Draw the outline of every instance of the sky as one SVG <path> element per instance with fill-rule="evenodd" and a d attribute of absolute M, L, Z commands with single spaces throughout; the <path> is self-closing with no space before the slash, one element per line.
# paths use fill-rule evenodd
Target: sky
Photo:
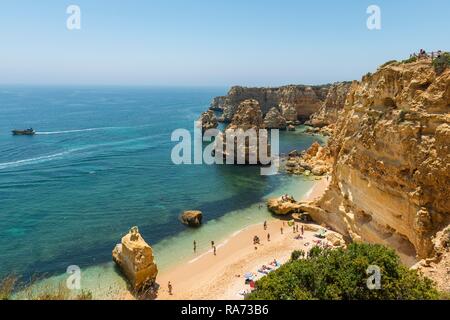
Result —
<path fill-rule="evenodd" d="M 357 79 L 388 60 L 409 58 L 409 54 L 423 48 L 427 50 L 450 50 L 450 0 L 370 0 L 313 0 L 125 0 L 0 0 L 0 84 L 123 85 L 200 86 L 228 86 L 232 85 L 267 86 L 290 84 L 318 84 Z M 68 30 L 65 24 L 70 15 L 66 13 L 68 5 L 78 5 L 81 10 L 81 30 Z M 366 11 L 369 5 L 378 5 L 381 11 L 381 30 L 368 30 L 366 23 L 370 15 Z"/>

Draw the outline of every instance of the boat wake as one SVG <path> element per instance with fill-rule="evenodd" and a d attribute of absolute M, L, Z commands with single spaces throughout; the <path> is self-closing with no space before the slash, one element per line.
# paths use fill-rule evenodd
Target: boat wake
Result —
<path fill-rule="evenodd" d="M 65 152 L 62 152 L 50 155 L 42 156 L 28 159 L 20 160 L 12 162 L 0 163 L 0 170 L 3 169 L 20 166 L 32 164 L 35 164 L 52 160 L 60 158 L 69 153 L 71 152 L 69 151 Z"/>
<path fill-rule="evenodd" d="M 23 166 L 37 164 L 54 160 L 58 160 L 62 159 L 66 156 L 76 153 L 85 153 L 85 151 L 96 151 L 101 149 L 99 148 L 119 146 L 127 145 L 131 143 L 142 142 L 151 140 L 155 139 L 155 135 L 152 136 L 146 136 L 137 138 L 111 142 L 88 145 L 83 147 L 77 148 L 72 149 L 53 154 L 42 156 L 26 159 L 10 162 L 0 163 L 0 170 L 5 169 Z"/>
<path fill-rule="evenodd" d="M 41 132 L 37 132 L 34 134 L 39 135 L 50 135 L 63 134 L 72 133 L 85 132 L 96 131 L 105 130 L 118 129 L 122 129 L 125 127 L 103 127 L 99 128 L 95 128 L 79 129 L 61 131 Z"/>

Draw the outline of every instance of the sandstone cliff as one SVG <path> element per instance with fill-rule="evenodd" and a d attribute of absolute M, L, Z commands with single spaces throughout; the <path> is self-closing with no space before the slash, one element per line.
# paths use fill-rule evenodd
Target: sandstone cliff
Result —
<path fill-rule="evenodd" d="M 305 209 L 320 223 L 325 223 L 352 239 L 386 244 L 397 249 L 406 263 L 407 257 L 423 258 L 433 255 L 433 237 L 450 223 L 450 78 L 450 69 L 438 75 L 428 59 L 410 63 L 392 63 L 378 69 L 375 73 L 364 76 L 362 80 L 351 85 L 343 110 L 339 113 L 334 134 L 328 142 L 333 160 L 331 184 L 323 197 L 315 205 Z"/>
<path fill-rule="evenodd" d="M 319 110 L 310 117 L 309 124 L 315 127 L 322 127 L 335 124 L 338 118 L 338 114 L 344 107 L 347 95 L 351 86 L 352 82 L 339 82 L 332 85 L 329 90 L 326 98 Z"/>
<path fill-rule="evenodd" d="M 251 88 L 235 86 L 230 89 L 227 96 L 215 98 L 211 104 L 211 108 L 217 110 L 223 110 L 224 121 L 231 121 L 240 103 L 246 100 L 251 99 L 256 100 L 260 105 L 263 116 L 273 107 L 277 108 L 288 121 L 305 120 L 320 108 L 328 93 L 329 85 L 317 86 L 291 85 L 274 88 Z"/>

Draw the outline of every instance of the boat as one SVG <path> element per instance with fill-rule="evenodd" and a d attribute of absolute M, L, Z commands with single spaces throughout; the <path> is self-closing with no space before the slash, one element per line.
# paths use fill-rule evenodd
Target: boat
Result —
<path fill-rule="evenodd" d="M 12 134 L 15 135 L 35 135 L 36 132 L 31 128 L 30 129 L 20 130 L 12 130 Z"/>

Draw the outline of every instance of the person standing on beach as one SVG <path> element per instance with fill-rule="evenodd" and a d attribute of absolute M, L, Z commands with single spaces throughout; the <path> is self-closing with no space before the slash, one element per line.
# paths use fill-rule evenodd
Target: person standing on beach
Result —
<path fill-rule="evenodd" d="M 281 227 L 280 229 L 282 236 L 283 234 L 283 227 Z"/>
<path fill-rule="evenodd" d="M 196 242 L 194 239 L 193 245 L 194 253 L 196 253 Z"/>
<path fill-rule="evenodd" d="M 267 237 L 267 241 L 270 242 L 270 235 L 268 232 Z"/>
<path fill-rule="evenodd" d="M 267 221 L 264 221 L 264 230 L 267 230 Z"/>
<path fill-rule="evenodd" d="M 168 289 L 169 295 L 173 295 L 172 290 L 173 288 L 171 283 L 169 280 L 168 285 Z"/>
<path fill-rule="evenodd" d="M 302 224 L 301 229 L 302 237 L 304 234 L 304 227 Z"/>
<path fill-rule="evenodd" d="M 216 247 L 214 244 L 213 248 L 214 256 L 216 256 Z"/>
<path fill-rule="evenodd" d="M 215 241 L 211 241 L 211 247 L 213 248 L 215 243 L 213 242 Z"/>

